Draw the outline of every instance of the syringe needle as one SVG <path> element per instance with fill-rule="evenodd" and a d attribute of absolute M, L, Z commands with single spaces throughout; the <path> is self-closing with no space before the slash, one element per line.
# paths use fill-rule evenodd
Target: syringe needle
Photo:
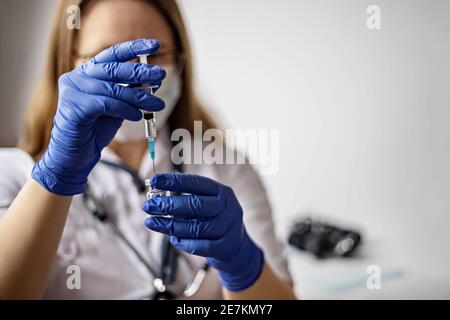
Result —
<path fill-rule="evenodd" d="M 155 175 L 156 174 L 155 163 L 154 159 L 152 159 L 153 169 L 153 175 Z"/>

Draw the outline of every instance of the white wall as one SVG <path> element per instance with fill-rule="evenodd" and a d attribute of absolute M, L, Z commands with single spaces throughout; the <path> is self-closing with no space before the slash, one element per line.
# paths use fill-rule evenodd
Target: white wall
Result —
<path fill-rule="evenodd" d="M 284 226 L 301 211 L 312 208 L 327 217 L 364 227 L 369 237 L 388 239 L 413 258 L 431 261 L 435 268 L 446 270 L 450 255 L 442 246 L 450 242 L 446 235 L 450 210 L 450 107 L 449 72 L 450 41 L 450 2 L 445 0 L 422 1 L 352 0 L 277 0 L 181 0 L 181 4 L 187 20 L 193 42 L 199 91 L 225 127 L 254 128 L 279 128 L 281 133 L 279 174 L 264 178 L 273 201 L 277 222 Z M 12 141 L 21 107 L 27 100 L 40 72 L 54 0 L 1 0 L 1 19 L 1 137 L 3 143 Z M 382 28 L 379 32 L 366 29 L 366 9 L 371 3 L 381 6 Z M 426 231 L 425 241 L 420 236 Z M 439 241 L 441 246 L 431 246 Z"/>
<path fill-rule="evenodd" d="M 278 222 L 282 224 L 297 216 L 298 211 L 313 209 L 327 217 L 363 226 L 369 238 L 386 238 L 417 260 L 429 260 L 435 268 L 446 270 L 450 255 L 441 247 L 450 243 L 447 233 L 450 210 L 450 59 L 450 2 L 443 0 L 426 1 L 296 0 L 226 0 L 182 0 L 182 5 L 188 21 L 195 49 L 199 90 L 227 127 L 256 128 L 277 128 L 281 129 L 280 174 L 265 178 L 274 206 Z M 372 4 L 381 6 L 381 31 L 369 31 L 366 26 L 366 8 Z"/>
<path fill-rule="evenodd" d="M 0 146 L 14 146 L 18 135 L 18 127 L 21 123 L 22 113 L 30 98 L 33 89 L 40 76 L 47 47 L 48 31 L 53 15 L 53 9 L 57 0 L 0 0 L 0 95 L 1 99 L 0 108 Z"/>

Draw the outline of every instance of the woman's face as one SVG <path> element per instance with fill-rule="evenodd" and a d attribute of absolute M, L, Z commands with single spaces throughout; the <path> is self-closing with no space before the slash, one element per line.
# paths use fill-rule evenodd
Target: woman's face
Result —
<path fill-rule="evenodd" d="M 161 46 L 159 53 L 149 59 L 149 64 L 166 65 L 177 63 L 174 53 L 176 53 L 176 47 L 174 34 L 172 28 L 166 21 L 163 15 L 152 5 L 148 2 L 143 0 L 91 0 L 84 8 L 82 12 L 81 23 L 81 28 L 77 33 L 74 46 L 74 65 L 76 66 L 91 58 L 101 51 L 117 43 L 123 42 L 140 38 L 147 38 L 156 39 L 160 42 Z"/>

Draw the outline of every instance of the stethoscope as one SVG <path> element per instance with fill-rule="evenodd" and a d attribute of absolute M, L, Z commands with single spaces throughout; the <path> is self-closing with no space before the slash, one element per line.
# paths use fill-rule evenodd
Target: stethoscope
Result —
<path fill-rule="evenodd" d="M 112 230 L 135 255 L 146 268 L 154 279 L 152 285 L 155 290 L 153 295 L 148 298 L 154 300 L 167 300 L 179 298 L 188 298 L 197 293 L 206 276 L 209 266 L 206 262 L 201 269 L 196 271 L 194 267 L 187 257 L 174 247 L 171 244 L 168 236 L 164 236 L 161 249 L 162 255 L 161 263 L 158 270 L 157 270 L 148 263 L 136 248 L 122 232 L 115 223 L 109 216 L 103 205 L 96 199 L 88 185 L 83 194 L 83 200 L 88 210 L 96 219 L 102 223 L 108 223 Z M 174 283 L 176 279 L 176 275 L 180 258 L 184 259 L 191 272 L 195 275 L 190 283 L 180 292 L 175 292 L 167 288 Z M 100 163 L 115 169 L 121 170 L 128 173 L 132 178 L 137 189 L 142 195 L 146 190 L 145 183 L 134 170 L 125 165 L 100 159 Z"/>

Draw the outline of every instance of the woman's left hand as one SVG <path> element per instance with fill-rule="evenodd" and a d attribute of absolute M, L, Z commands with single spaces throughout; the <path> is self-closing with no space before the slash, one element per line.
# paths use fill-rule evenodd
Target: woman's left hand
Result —
<path fill-rule="evenodd" d="M 152 180 L 152 186 L 157 189 L 189 194 L 184 195 L 165 197 L 157 197 L 145 202 L 143 210 L 153 216 L 145 220 L 145 225 L 152 230 L 170 235 L 170 241 L 176 247 L 190 254 L 206 257 L 210 265 L 219 271 L 223 285 L 230 291 L 241 291 L 251 286 L 260 276 L 264 263 L 263 253 L 248 236 L 243 221 L 243 211 L 231 188 L 205 177 L 189 174 L 170 173 L 155 175 Z"/>

